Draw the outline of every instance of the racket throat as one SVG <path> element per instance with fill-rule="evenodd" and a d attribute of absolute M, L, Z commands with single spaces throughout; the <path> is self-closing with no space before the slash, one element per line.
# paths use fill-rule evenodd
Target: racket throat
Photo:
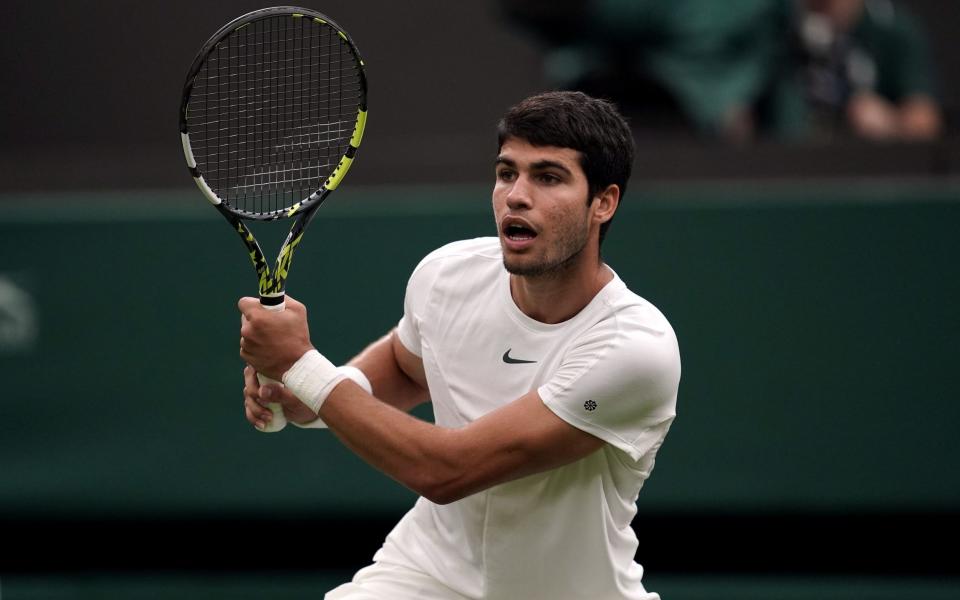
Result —
<path fill-rule="evenodd" d="M 271 274 L 264 264 L 264 269 L 258 269 L 259 283 L 259 295 L 261 300 L 261 304 L 268 306 L 278 304 L 282 304 L 285 296 L 285 277 L 279 277 L 279 273 L 275 271 Z"/>
<path fill-rule="evenodd" d="M 276 263 L 272 272 L 270 271 L 262 257 L 262 252 L 257 256 L 251 254 L 259 279 L 259 293 L 262 305 L 271 306 L 283 304 L 285 295 L 285 283 L 287 279 L 294 251 L 302 239 L 305 223 L 300 223 L 299 226 L 295 226 L 285 241 L 278 256 Z"/>

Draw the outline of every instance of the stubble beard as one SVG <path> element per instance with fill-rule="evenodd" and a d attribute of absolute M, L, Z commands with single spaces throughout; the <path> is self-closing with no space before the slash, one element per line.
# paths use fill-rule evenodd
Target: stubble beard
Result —
<path fill-rule="evenodd" d="M 563 235 L 563 242 L 558 253 L 562 258 L 558 259 L 547 255 L 543 260 L 530 264 L 512 264 L 505 254 L 503 260 L 505 269 L 511 274 L 530 278 L 543 279 L 558 279 L 568 272 L 577 261 L 586 247 L 588 237 L 586 233 L 581 236 Z"/>

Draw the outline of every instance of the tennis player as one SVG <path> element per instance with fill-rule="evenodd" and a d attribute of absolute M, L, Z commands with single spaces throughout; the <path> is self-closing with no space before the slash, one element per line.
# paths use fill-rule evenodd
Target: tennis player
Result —
<path fill-rule="evenodd" d="M 414 269 L 406 291 L 404 313 L 396 328 L 359 354 L 347 368 L 336 368 L 312 346 L 304 306 L 289 297 L 286 312 L 268 312 L 256 298 L 242 298 L 241 356 L 246 362 L 244 397 L 247 420 L 261 428 L 270 418 L 267 402 L 280 402 L 292 423 L 327 427 L 350 449 L 377 468 L 422 496 L 391 532 L 369 566 L 325 596 L 329 599 L 647 600 L 660 598 L 643 587 L 643 568 L 633 560 L 639 542 L 631 526 L 636 500 L 674 417 L 680 373 L 678 345 L 670 324 L 653 305 L 632 292 L 600 256 L 601 241 L 622 199 L 632 165 L 633 143 L 628 125 L 611 104 L 576 92 L 551 92 L 528 98 L 509 110 L 500 123 L 492 206 L 499 236 L 454 242 L 431 253 Z M 416 419 L 404 412 L 424 401 L 432 401 L 436 425 Z M 286 384 L 258 386 L 256 371 Z"/>

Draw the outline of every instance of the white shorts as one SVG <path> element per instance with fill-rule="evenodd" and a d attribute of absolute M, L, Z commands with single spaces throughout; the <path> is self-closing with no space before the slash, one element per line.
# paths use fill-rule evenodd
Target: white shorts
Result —
<path fill-rule="evenodd" d="M 339 586 L 325 595 L 325 600 L 470 600 L 469 598 L 458 593 L 429 576 L 419 571 L 395 564 L 377 562 L 358 571 L 351 582 Z"/>

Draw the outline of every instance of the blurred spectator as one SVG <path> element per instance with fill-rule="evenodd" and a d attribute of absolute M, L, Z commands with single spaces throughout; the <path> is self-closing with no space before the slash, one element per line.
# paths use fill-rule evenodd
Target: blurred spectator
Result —
<path fill-rule="evenodd" d="M 887 0 L 800 0 L 802 10 L 800 36 L 806 55 L 807 90 L 815 129 L 822 135 L 834 135 L 847 130 L 871 140 L 928 140 L 937 137 L 942 129 L 941 111 L 936 99 L 933 69 L 927 42 L 913 18 L 899 5 Z"/>
<path fill-rule="evenodd" d="M 553 85 L 565 89 L 577 89 L 614 100 L 635 125 L 648 130 L 685 126 L 695 131 L 733 140 L 744 140 L 758 135 L 797 136 L 806 128 L 802 86 L 788 39 L 793 29 L 795 10 L 791 0 L 499 0 L 506 17 L 538 35 L 547 46 L 546 75 Z"/>

